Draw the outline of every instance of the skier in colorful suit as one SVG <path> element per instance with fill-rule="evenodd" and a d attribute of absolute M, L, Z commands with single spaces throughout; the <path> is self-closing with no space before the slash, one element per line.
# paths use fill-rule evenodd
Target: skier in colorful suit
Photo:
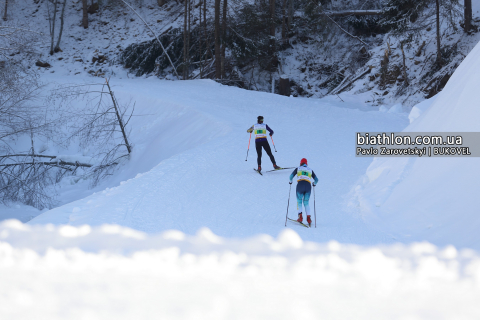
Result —
<path fill-rule="evenodd" d="M 273 165 L 274 169 L 280 169 L 280 167 L 276 165 L 275 159 L 271 151 L 267 138 L 267 130 L 269 131 L 269 135 L 272 136 L 274 132 L 269 126 L 263 123 L 263 116 L 257 116 L 257 124 L 255 124 L 246 131 L 249 133 L 255 133 L 255 144 L 257 153 L 257 157 L 258 171 L 261 172 L 261 168 L 262 146 L 266 152 L 270 159 Z"/>
<path fill-rule="evenodd" d="M 310 227 L 312 222 L 310 213 L 309 200 L 311 192 L 311 184 L 313 178 L 313 187 L 315 187 L 318 182 L 318 179 L 314 172 L 307 165 L 307 159 L 303 158 L 300 162 L 300 166 L 294 170 L 290 176 L 290 184 L 292 184 L 293 177 L 297 176 L 297 183 L 296 192 L 297 200 L 298 222 L 303 222 L 302 209 L 302 201 L 306 211 L 308 224 Z"/>

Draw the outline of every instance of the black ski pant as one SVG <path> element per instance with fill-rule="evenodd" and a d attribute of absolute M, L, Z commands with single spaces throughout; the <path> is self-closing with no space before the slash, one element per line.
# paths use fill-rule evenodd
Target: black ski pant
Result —
<path fill-rule="evenodd" d="M 276 163 L 275 159 L 272 153 L 271 149 L 267 140 L 262 140 L 264 141 L 256 141 L 255 146 L 256 144 L 257 158 L 257 162 L 258 166 L 261 166 L 262 148 L 262 146 L 265 150 L 267 154 L 270 158 L 271 162 L 275 165 Z"/>

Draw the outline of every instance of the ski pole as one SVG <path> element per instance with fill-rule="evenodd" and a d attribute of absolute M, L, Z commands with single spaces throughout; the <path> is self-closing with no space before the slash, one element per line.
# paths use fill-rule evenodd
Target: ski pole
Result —
<path fill-rule="evenodd" d="M 288 214 L 289 205 L 289 201 L 291 192 L 291 187 L 292 183 L 290 183 L 289 195 L 288 199 L 287 210 L 285 223 L 285 227 L 286 227 Z"/>
<path fill-rule="evenodd" d="M 248 156 L 249 148 L 251 137 L 251 132 L 250 134 L 249 143 L 248 142 L 247 154 L 245 162 L 246 161 L 247 161 Z"/>
<path fill-rule="evenodd" d="M 315 187 L 313 187 L 314 197 L 314 211 L 315 225 L 315 229 L 316 227 L 316 214 L 315 199 Z"/>
<path fill-rule="evenodd" d="M 275 151 L 276 153 L 277 151 L 275 145 L 273 141 L 273 137 L 271 136 L 272 143 L 274 147 Z"/>

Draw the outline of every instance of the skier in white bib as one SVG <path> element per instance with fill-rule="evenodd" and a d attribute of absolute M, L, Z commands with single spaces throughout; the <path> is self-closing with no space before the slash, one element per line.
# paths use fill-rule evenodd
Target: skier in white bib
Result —
<path fill-rule="evenodd" d="M 249 133 L 255 133 L 255 144 L 257 153 L 257 157 L 258 171 L 261 172 L 261 166 L 262 148 L 264 149 L 269 157 L 273 165 L 274 169 L 280 169 L 280 167 L 276 165 L 276 162 L 267 139 L 267 130 L 270 136 L 272 136 L 274 132 L 268 125 L 263 123 L 263 116 L 257 116 L 257 124 L 255 124 L 246 131 Z"/>
<path fill-rule="evenodd" d="M 297 183 L 296 192 L 297 200 L 298 222 L 303 222 L 302 209 L 302 201 L 306 211 L 308 224 L 310 227 L 312 222 L 310 212 L 309 201 L 311 190 L 312 178 L 314 182 L 312 187 L 315 187 L 318 182 L 318 179 L 313 170 L 308 167 L 306 158 L 302 158 L 300 162 L 300 166 L 294 170 L 290 176 L 290 184 L 292 184 L 293 177 L 297 176 Z"/>

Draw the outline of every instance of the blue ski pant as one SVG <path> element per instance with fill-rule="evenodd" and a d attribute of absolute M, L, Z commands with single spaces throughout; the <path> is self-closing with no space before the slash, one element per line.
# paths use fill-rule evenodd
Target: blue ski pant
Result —
<path fill-rule="evenodd" d="M 305 214 L 310 215 L 309 199 L 311 194 L 311 186 L 310 182 L 304 181 L 302 180 L 297 183 L 296 191 L 297 201 L 297 211 L 298 213 L 302 213 L 302 202 L 305 209 Z"/>

